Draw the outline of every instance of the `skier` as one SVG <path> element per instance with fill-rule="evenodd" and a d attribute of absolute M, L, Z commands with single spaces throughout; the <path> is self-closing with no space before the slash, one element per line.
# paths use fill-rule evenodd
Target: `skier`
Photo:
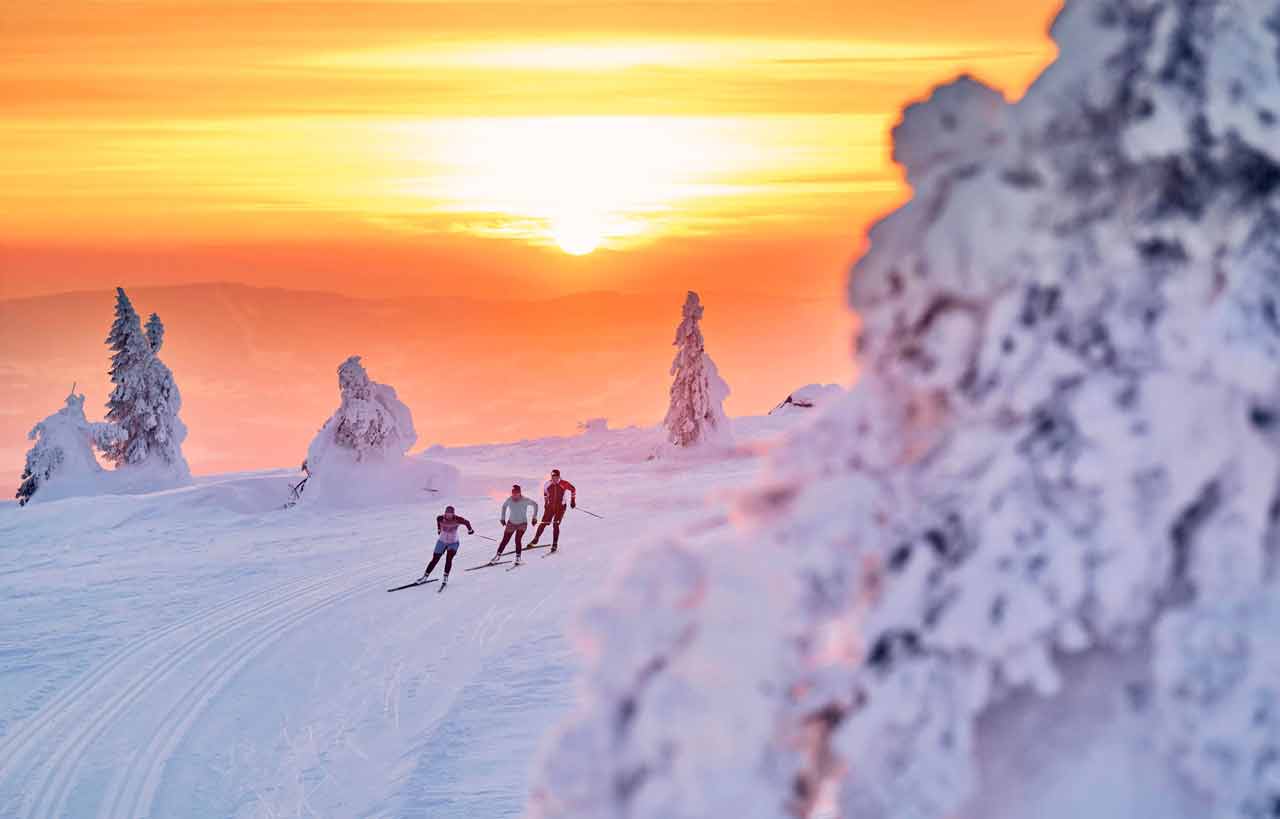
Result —
<path fill-rule="evenodd" d="M 576 508 L 576 488 L 572 483 L 562 479 L 559 469 L 552 469 L 550 480 L 544 486 L 544 495 L 543 518 L 529 546 L 537 545 L 542 534 L 549 523 L 552 525 L 553 535 L 551 550 L 552 555 L 557 551 L 560 532 L 560 525 L 566 511 L 564 496 L 567 490 L 569 494 L 569 508 Z"/>
<path fill-rule="evenodd" d="M 447 553 L 441 587 L 441 591 L 447 584 L 454 557 L 460 545 L 458 530 L 460 526 L 466 526 L 469 534 L 475 534 L 472 524 L 465 518 L 455 514 L 455 508 L 451 505 L 445 508 L 444 513 L 436 517 L 438 538 L 432 558 L 419 582 L 426 582 L 443 554 Z"/>
<path fill-rule="evenodd" d="M 521 565 L 522 540 L 530 520 L 536 521 L 538 517 L 538 503 L 523 496 L 520 484 L 512 485 L 511 495 L 503 503 L 500 514 L 500 523 L 504 528 L 504 533 L 497 552 L 489 564 L 496 563 L 501 557 L 506 546 L 514 534 L 515 539 L 516 557 L 515 566 Z M 532 517 L 528 517 L 528 510 L 532 506 Z"/>

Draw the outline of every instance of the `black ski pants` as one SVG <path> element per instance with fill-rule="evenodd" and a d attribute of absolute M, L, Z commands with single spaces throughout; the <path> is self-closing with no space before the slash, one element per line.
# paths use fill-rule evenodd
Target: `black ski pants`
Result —
<path fill-rule="evenodd" d="M 456 547 L 455 549 L 446 549 L 443 553 L 445 557 L 444 575 L 448 576 L 451 572 L 453 561 L 457 551 Z M 442 554 L 441 552 L 435 552 L 424 573 L 424 577 L 429 576 L 436 566 L 440 559 Z"/>

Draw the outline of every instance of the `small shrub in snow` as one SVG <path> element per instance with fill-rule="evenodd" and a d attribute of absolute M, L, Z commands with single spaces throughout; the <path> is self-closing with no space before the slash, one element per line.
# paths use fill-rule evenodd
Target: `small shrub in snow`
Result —
<path fill-rule="evenodd" d="M 832 384 L 823 385 L 817 384 L 809 384 L 791 393 L 771 411 L 770 415 L 791 413 L 797 411 L 804 411 L 820 407 L 843 395 L 844 391 L 840 386 Z"/>
<path fill-rule="evenodd" d="M 670 405 L 664 421 L 668 442 L 677 447 L 690 447 L 706 442 L 725 438 L 729 434 L 730 426 L 722 404 L 729 394 L 729 388 L 720 376 L 714 363 L 705 351 L 704 341 L 699 324 L 704 311 L 697 293 L 690 291 L 682 308 L 682 320 L 676 331 L 674 344 L 678 349 L 670 370 L 674 378 L 670 391 Z"/>
<path fill-rule="evenodd" d="M 27 436 L 35 442 L 27 454 L 21 484 L 16 495 L 20 505 L 25 505 L 39 492 L 42 498 L 50 496 L 50 483 L 54 484 L 58 496 L 91 492 L 104 471 L 94 456 L 94 446 L 105 451 L 123 440 L 125 431 L 112 423 L 88 422 L 83 409 L 85 398 L 72 392 L 67 398 L 65 406 L 36 425 Z"/>

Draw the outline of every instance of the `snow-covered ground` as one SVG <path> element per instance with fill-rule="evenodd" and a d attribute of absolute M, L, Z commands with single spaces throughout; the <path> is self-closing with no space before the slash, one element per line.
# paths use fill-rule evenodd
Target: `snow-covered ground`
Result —
<path fill-rule="evenodd" d="M 151 494 L 80 497 L 0 510 L 0 817 L 508 817 L 522 814 L 543 736 L 570 708 L 579 655 L 569 637 L 576 610 L 598 593 L 616 564 L 664 532 L 696 530 L 708 521 L 707 498 L 750 482 L 769 440 L 803 420 L 774 417 L 737 421 L 737 454 L 706 461 L 644 461 L 653 431 L 595 431 L 576 437 L 428 452 L 427 457 L 459 469 L 457 497 L 423 491 L 421 503 L 338 510 L 305 504 L 283 511 L 293 471 L 199 477 L 194 486 Z M 562 554 L 544 561 L 536 550 L 518 572 L 462 570 L 488 560 L 495 544 L 466 534 L 446 593 L 437 595 L 434 585 L 388 594 L 384 590 L 420 575 L 435 538 L 433 518 L 448 501 L 473 521 L 479 534 L 498 536 L 498 505 L 514 480 L 534 495 L 552 466 L 578 485 L 580 505 L 605 519 L 570 511 L 563 528 Z"/>

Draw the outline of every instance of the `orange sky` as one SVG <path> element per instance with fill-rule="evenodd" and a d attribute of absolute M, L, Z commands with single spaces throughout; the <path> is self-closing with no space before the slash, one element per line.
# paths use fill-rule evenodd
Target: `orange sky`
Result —
<path fill-rule="evenodd" d="M 805 243 L 841 236 L 850 252 L 860 225 L 901 196 L 899 176 L 887 161 L 885 136 L 902 102 L 964 69 L 1018 93 L 1052 54 L 1044 32 L 1055 4 L 1046 0 L 884 2 L 640 2 L 545 0 L 538 2 L 128 0 L 6 3 L 0 15 L 0 238 L 6 295 L 23 295 L 115 281 L 124 270 L 142 268 L 147 282 L 224 278 L 356 290 L 331 264 L 335 256 L 389 288 L 412 289 L 454 258 L 476 278 L 455 286 L 483 290 L 486 275 L 525 281 L 511 266 L 528 267 L 541 287 L 557 290 L 643 286 L 635 267 L 662 268 L 669 244 L 679 257 L 719 252 L 728 236 Z M 644 254 L 645 262 L 600 258 L 587 265 L 536 253 L 565 233 L 601 241 L 607 250 Z M 241 275 L 225 260 L 264 255 L 281 257 Z"/>
<path fill-rule="evenodd" d="M 1053 55 L 1045 30 L 1058 3 L 1052 0 L 775 2 L 566 0 L 448 2 L 444 0 L 119 0 L 22 1 L 0 8 L 0 300 L 77 289 L 225 281 L 390 298 L 447 294 L 514 300 L 592 291 L 682 293 L 685 288 L 791 294 L 832 299 L 831 331 L 844 333 L 837 294 L 867 222 L 905 196 L 899 173 L 888 161 L 887 134 L 902 104 L 964 70 L 1017 94 Z"/>

